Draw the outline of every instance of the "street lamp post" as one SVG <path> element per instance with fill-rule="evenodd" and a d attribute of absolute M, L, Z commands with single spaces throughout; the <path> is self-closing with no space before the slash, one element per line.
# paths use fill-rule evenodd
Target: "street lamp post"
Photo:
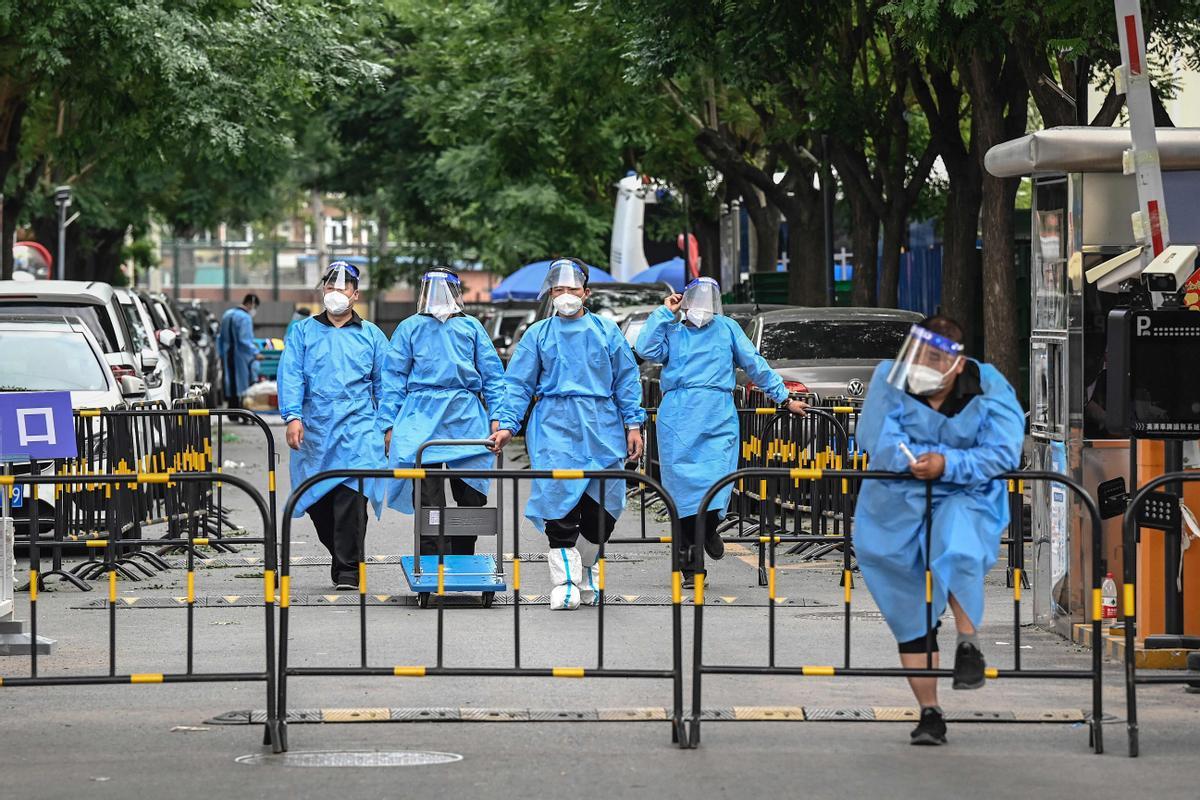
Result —
<path fill-rule="evenodd" d="M 65 242 L 67 226 L 70 224 L 66 217 L 67 210 L 71 205 L 71 186 L 57 186 L 54 193 L 55 202 L 58 210 L 58 246 L 57 250 L 58 270 L 58 277 L 61 281 L 66 278 L 66 246 Z"/>

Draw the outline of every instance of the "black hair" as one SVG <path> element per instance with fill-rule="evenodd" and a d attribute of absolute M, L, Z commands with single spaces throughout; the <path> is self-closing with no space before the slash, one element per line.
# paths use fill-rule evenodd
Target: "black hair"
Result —
<path fill-rule="evenodd" d="M 296 309 L 296 313 L 297 313 L 302 317 L 307 317 L 311 315 L 311 310 L 307 307 L 300 306 Z"/>
<path fill-rule="evenodd" d="M 947 316 L 939 314 L 928 317 L 920 323 L 921 327 L 959 344 L 964 344 L 965 334 L 962 325 L 955 320 Z"/>
<path fill-rule="evenodd" d="M 244 296 L 242 303 L 243 306 L 259 307 L 261 304 L 259 297 L 253 293 L 249 293 Z"/>

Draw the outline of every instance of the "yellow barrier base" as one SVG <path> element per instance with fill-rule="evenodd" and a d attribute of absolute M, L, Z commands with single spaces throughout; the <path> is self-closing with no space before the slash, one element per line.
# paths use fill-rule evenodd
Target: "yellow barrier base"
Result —
<path fill-rule="evenodd" d="M 1186 670 L 1188 654 L 1199 651 L 1187 649 L 1158 649 L 1146 650 L 1140 643 L 1135 649 L 1134 663 L 1138 669 L 1149 669 Z M 1102 643 L 1103 653 L 1107 658 L 1124 661 L 1126 648 L 1123 629 L 1114 627 L 1110 632 L 1104 635 Z M 1092 645 L 1092 625 L 1085 623 L 1074 624 L 1072 639 L 1077 644 L 1090 649 Z"/>

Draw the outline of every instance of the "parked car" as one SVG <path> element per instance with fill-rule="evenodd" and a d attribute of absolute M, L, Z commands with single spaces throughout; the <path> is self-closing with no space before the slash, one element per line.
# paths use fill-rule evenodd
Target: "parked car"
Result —
<path fill-rule="evenodd" d="M 895 357 L 911 325 L 922 320 L 924 315 L 912 311 L 872 308 L 795 308 L 759 314 L 752 319 L 747 330 L 748 337 L 768 363 L 781 375 L 792 392 L 815 395 L 818 400 L 839 399 L 859 401 L 864 397 L 875 367 L 880 361 Z M 737 380 L 739 386 L 751 385 L 748 379 L 739 369 Z"/>
<path fill-rule="evenodd" d="M 127 401 L 142 400 L 147 390 L 142 379 L 132 374 L 119 374 L 111 368 L 108 357 L 88 324 L 77 316 L 34 314 L 6 314 L 0 318 L 0 373 L 0 392 L 65 391 L 70 393 L 73 409 L 111 409 L 124 407 Z M 55 492 L 52 485 L 40 485 L 23 502 L 37 499 L 38 528 L 43 532 L 53 527 Z M 30 462 L 12 464 L 14 475 L 29 475 Z M 27 513 L 14 514 L 19 530 L 28 531 Z M 40 475 L 53 475 L 54 461 L 48 461 L 38 469 Z M 90 446 L 103 448 L 103 438 L 96 437 Z"/>
<path fill-rule="evenodd" d="M 25 315 L 76 317 L 86 325 L 101 348 L 115 377 L 133 376 L 143 379 L 157 369 L 158 355 L 149 351 L 139 351 L 115 291 L 110 285 L 100 282 L 46 280 L 42 281 L 0 281 L 0 318 Z"/>
<path fill-rule="evenodd" d="M 197 300 L 192 300 L 178 306 L 178 310 L 191 330 L 191 338 L 198 351 L 203 354 L 206 367 L 204 380 L 209 386 L 208 404 L 215 409 L 223 403 L 223 365 L 216 348 L 216 338 L 219 327 L 219 320 L 211 311 Z"/>
<path fill-rule="evenodd" d="M 523 326 L 527 327 L 536 319 L 538 304 L 530 302 L 513 301 L 496 305 L 490 321 L 490 327 L 484 326 L 502 360 L 506 362 L 511 357 L 512 349 L 517 338 L 517 333 Z"/>
<path fill-rule="evenodd" d="M 796 306 L 773 304 L 762 304 L 746 303 L 742 304 L 728 304 L 723 306 L 722 313 L 737 322 L 746 331 L 752 319 L 759 314 L 774 311 L 785 310 L 797 308 Z"/>
<path fill-rule="evenodd" d="M 157 331 L 173 331 L 181 357 L 183 381 L 189 388 L 196 384 L 205 382 L 204 365 L 198 356 L 196 347 L 185 329 L 185 325 L 176 312 L 170 299 L 162 293 L 143 293 L 142 297 L 151 313 Z"/>
<path fill-rule="evenodd" d="M 146 399 L 169 405 L 173 399 L 183 395 L 185 387 L 179 376 L 179 364 L 174 335 L 167 331 L 156 332 L 148 310 L 137 293 L 129 289 L 121 288 L 116 290 L 117 299 L 133 338 L 137 353 L 152 352 L 158 356 L 158 362 L 154 371 L 146 375 Z"/>

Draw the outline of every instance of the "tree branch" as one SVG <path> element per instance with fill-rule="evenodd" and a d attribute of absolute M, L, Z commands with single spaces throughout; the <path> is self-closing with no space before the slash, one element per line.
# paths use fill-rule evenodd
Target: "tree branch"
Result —
<path fill-rule="evenodd" d="M 667 95 L 674 103 L 680 112 L 698 129 L 705 130 L 707 127 L 702 119 L 687 107 L 682 98 L 680 90 L 668 79 L 663 79 L 662 84 L 663 88 Z"/>

